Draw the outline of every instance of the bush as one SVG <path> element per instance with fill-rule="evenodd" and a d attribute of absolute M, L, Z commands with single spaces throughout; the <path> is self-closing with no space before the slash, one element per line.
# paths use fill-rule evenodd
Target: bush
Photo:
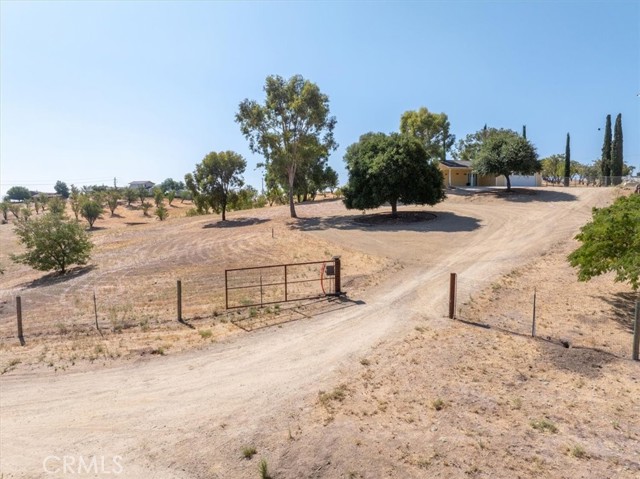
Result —
<path fill-rule="evenodd" d="M 81 216 L 88 221 L 90 229 L 92 229 L 95 222 L 101 215 L 103 211 L 102 205 L 94 200 L 85 200 L 81 205 L 80 210 Z"/>
<path fill-rule="evenodd" d="M 62 274 L 66 272 L 68 266 L 74 264 L 85 265 L 89 259 L 91 250 L 93 246 L 87 234 L 76 221 L 69 221 L 61 215 L 49 213 L 38 218 L 29 220 L 17 220 L 15 230 L 20 243 L 26 246 L 27 252 L 19 255 L 12 255 L 12 260 L 19 263 L 28 265 L 37 270 L 44 271 L 57 271 Z"/>
<path fill-rule="evenodd" d="M 167 209 L 164 205 L 161 204 L 156 208 L 155 213 L 156 217 L 161 221 L 163 221 L 168 217 L 169 213 Z"/>

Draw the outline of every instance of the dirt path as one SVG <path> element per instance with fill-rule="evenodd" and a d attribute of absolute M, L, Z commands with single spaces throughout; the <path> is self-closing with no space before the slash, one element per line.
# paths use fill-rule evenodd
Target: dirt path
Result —
<path fill-rule="evenodd" d="M 250 443 L 265 428 L 287 434 L 291 416 L 305 407 L 305 399 L 319 390 L 339 372 L 351 367 L 375 344 L 409 331 L 418 315 L 428 316 L 435 326 L 445 314 L 448 272 L 457 272 L 477 286 L 485 284 L 571 234 L 590 217 L 591 206 L 607 203 L 611 192 L 599 189 L 574 189 L 568 194 L 561 191 L 545 190 L 534 196 L 515 198 L 511 201 L 454 196 L 434 209 L 438 220 L 399 227 L 359 227 L 340 222 L 341 207 L 336 203 L 300 208 L 300 229 L 331 241 L 372 254 L 397 259 L 404 268 L 366 294 L 363 303 L 310 319 L 262 330 L 195 352 L 94 371 L 53 376 L 18 375 L 2 378 L 0 449 L 0 471 L 7 477 L 43 477 L 43 460 L 49 456 L 95 456 L 121 456 L 125 477 L 179 478 L 184 477 L 258 477 L 239 458 L 241 445 Z M 114 477 L 107 474 L 84 477 Z"/>

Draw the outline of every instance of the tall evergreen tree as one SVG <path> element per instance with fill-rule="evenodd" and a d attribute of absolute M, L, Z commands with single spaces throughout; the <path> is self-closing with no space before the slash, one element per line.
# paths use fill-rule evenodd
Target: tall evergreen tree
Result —
<path fill-rule="evenodd" d="M 527 136 L 526 129 L 526 125 L 523 125 L 522 134 L 523 138 L 525 138 L 526 140 Z"/>
<path fill-rule="evenodd" d="M 567 133 L 565 153 L 564 177 L 564 186 L 568 188 L 571 174 L 570 166 L 571 164 L 570 157 L 570 135 L 571 134 Z"/>
<path fill-rule="evenodd" d="M 601 173 L 604 178 L 605 185 L 608 184 L 608 179 L 611 175 L 611 144 L 612 140 L 611 119 L 611 115 L 607 115 L 606 120 L 604 139 L 602 150 Z"/>
<path fill-rule="evenodd" d="M 613 141 L 611 149 L 611 169 L 612 183 L 617 185 L 621 183 L 621 179 L 623 170 L 623 140 L 622 133 L 621 114 L 618 114 L 616 118 Z"/>

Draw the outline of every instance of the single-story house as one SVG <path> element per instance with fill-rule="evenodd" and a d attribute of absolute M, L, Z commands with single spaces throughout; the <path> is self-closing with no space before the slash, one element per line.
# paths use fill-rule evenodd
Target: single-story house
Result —
<path fill-rule="evenodd" d="M 506 178 L 502 175 L 498 176 L 492 175 L 480 175 L 474 172 L 469 161 L 440 160 L 439 167 L 443 173 L 446 187 L 467 186 L 506 186 Z M 511 186 L 542 186 L 542 177 L 539 172 L 534 175 L 510 175 Z"/>
<path fill-rule="evenodd" d="M 155 183 L 150 181 L 134 181 L 129 183 L 129 188 L 135 189 L 144 188 L 149 191 L 155 186 Z"/>

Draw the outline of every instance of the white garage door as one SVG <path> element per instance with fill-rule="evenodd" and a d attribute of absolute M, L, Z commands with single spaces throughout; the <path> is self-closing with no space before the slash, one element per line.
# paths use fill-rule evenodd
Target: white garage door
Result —
<path fill-rule="evenodd" d="M 510 178 L 511 186 L 536 186 L 536 179 L 534 175 L 529 176 L 517 175 L 511 175 Z"/>

